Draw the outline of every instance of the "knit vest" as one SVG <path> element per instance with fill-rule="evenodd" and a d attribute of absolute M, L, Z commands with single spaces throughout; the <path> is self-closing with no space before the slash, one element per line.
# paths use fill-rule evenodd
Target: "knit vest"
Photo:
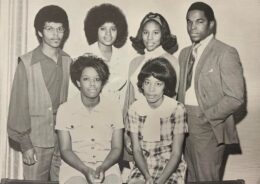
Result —
<path fill-rule="evenodd" d="M 30 116 L 31 122 L 31 126 L 30 137 L 33 145 L 39 147 L 54 147 L 55 141 L 55 133 L 54 129 L 55 123 L 53 114 L 52 103 L 50 96 L 43 77 L 40 62 L 31 65 L 31 60 L 33 52 L 32 51 L 20 57 L 22 62 L 23 62 L 26 70 L 28 82 L 29 109 Z M 62 56 L 62 62 L 63 78 L 61 86 L 60 99 L 60 104 L 66 101 L 68 96 L 69 74 L 69 69 L 71 61 L 70 56 Z"/>

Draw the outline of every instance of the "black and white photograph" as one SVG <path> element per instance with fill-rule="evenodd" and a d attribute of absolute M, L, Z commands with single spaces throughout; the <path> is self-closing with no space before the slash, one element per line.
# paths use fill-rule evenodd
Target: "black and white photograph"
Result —
<path fill-rule="evenodd" d="M 0 184 L 260 184 L 260 122 L 260 64 L 259 60 L 260 38 L 260 0 L 254 0 L 160 0 L 0 0 L 0 151 Z"/>

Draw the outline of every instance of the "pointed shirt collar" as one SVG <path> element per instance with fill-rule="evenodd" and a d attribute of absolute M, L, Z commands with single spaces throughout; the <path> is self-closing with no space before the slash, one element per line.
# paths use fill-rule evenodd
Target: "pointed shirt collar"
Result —
<path fill-rule="evenodd" d="M 47 56 L 43 53 L 41 47 L 42 49 L 42 45 L 39 45 L 33 52 L 31 61 L 31 65 L 32 65 L 45 60 L 48 59 L 48 60 L 51 59 L 51 58 Z M 64 51 L 59 48 L 58 49 L 59 57 L 64 56 L 68 56 L 68 54 L 64 52 Z"/>
<path fill-rule="evenodd" d="M 200 41 L 200 48 L 199 46 L 198 50 L 203 51 L 212 39 L 213 39 L 214 35 L 212 34 L 209 35 L 209 36 L 204 39 L 205 40 Z M 193 47 L 196 45 L 193 43 L 192 47 Z"/>
<path fill-rule="evenodd" d="M 88 112 L 90 113 L 91 112 L 100 112 L 105 111 L 106 107 L 107 107 L 106 104 L 108 103 L 105 97 L 104 99 L 102 95 L 100 95 L 100 100 L 98 104 L 89 111 L 87 109 L 83 103 L 81 97 L 81 93 L 80 93 L 78 94 L 74 97 L 70 99 L 69 99 L 67 103 L 70 104 L 71 110 L 75 113 L 80 113 L 84 114 Z"/>

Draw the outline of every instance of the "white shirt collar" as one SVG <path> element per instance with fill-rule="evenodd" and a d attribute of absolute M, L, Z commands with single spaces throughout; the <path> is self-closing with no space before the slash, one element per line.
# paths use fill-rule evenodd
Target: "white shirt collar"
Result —
<path fill-rule="evenodd" d="M 145 60 L 147 60 L 158 57 L 162 55 L 166 52 L 160 45 L 159 47 L 154 50 L 149 52 L 149 51 L 146 50 L 148 49 L 145 49 Z"/>
<path fill-rule="evenodd" d="M 170 117 L 170 116 L 173 112 L 174 108 L 177 104 L 177 102 L 173 99 L 169 97 L 164 95 L 164 98 L 162 104 L 158 107 L 154 109 L 151 108 L 146 99 L 146 98 L 139 99 L 139 100 L 135 102 L 134 106 L 137 113 L 142 116 L 146 116 L 145 122 L 143 126 L 143 133 L 142 131 L 144 141 L 152 142 L 156 141 L 160 141 L 160 130 L 160 120 L 161 118 L 165 118 Z"/>
<path fill-rule="evenodd" d="M 99 57 L 103 59 L 104 61 L 108 61 L 107 60 L 102 54 L 98 45 L 98 42 L 95 42 L 93 45 L 94 49 L 95 50 L 91 52 L 93 52 Z M 116 61 L 118 61 L 114 59 L 115 56 L 119 54 L 116 53 L 118 53 L 118 49 L 116 47 L 112 46 L 112 54 L 109 62 L 106 63 L 109 65 L 111 65 L 111 63 Z"/>
<path fill-rule="evenodd" d="M 78 94 L 74 97 L 68 100 L 68 104 L 69 103 L 72 108 L 73 106 L 73 112 L 86 112 L 87 110 L 87 106 L 86 108 L 81 99 L 81 93 L 80 93 Z M 104 110 L 105 109 L 105 105 L 107 102 L 106 103 L 106 98 L 103 98 L 101 94 L 100 96 L 100 101 L 92 110 L 91 108 L 91 112 L 99 112 Z"/>
<path fill-rule="evenodd" d="M 204 39 L 205 40 L 200 41 L 200 47 L 198 49 L 202 51 L 205 49 L 209 42 L 213 39 L 214 35 L 212 34 L 209 35 L 209 36 Z"/>
<path fill-rule="evenodd" d="M 136 101 L 135 100 L 135 105 L 136 111 L 139 115 L 146 116 L 148 112 L 154 112 L 156 111 L 160 112 L 160 113 L 159 117 L 162 118 L 168 117 L 173 112 L 173 108 L 177 103 L 177 101 L 176 100 L 165 95 L 164 94 L 164 99 L 161 105 L 158 107 L 154 109 L 150 107 L 145 97 Z"/>

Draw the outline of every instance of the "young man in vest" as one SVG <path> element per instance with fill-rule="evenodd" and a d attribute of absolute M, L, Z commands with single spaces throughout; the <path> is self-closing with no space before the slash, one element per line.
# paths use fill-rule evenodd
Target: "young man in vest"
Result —
<path fill-rule="evenodd" d="M 35 18 L 34 25 L 37 37 L 40 43 L 38 47 L 20 57 L 14 78 L 10 101 L 8 123 L 8 134 L 11 139 L 19 143 L 22 151 L 24 174 L 24 179 L 33 180 L 43 180 L 47 181 L 49 178 L 53 181 L 58 181 L 60 161 L 57 139 L 54 129 L 56 114 L 59 105 L 67 100 L 69 80 L 69 70 L 71 59 L 66 53 L 61 50 L 62 47 L 69 34 L 69 24 L 66 12 L 58 6 L 51 5 L 42 8 L 37 14 Z"/>

